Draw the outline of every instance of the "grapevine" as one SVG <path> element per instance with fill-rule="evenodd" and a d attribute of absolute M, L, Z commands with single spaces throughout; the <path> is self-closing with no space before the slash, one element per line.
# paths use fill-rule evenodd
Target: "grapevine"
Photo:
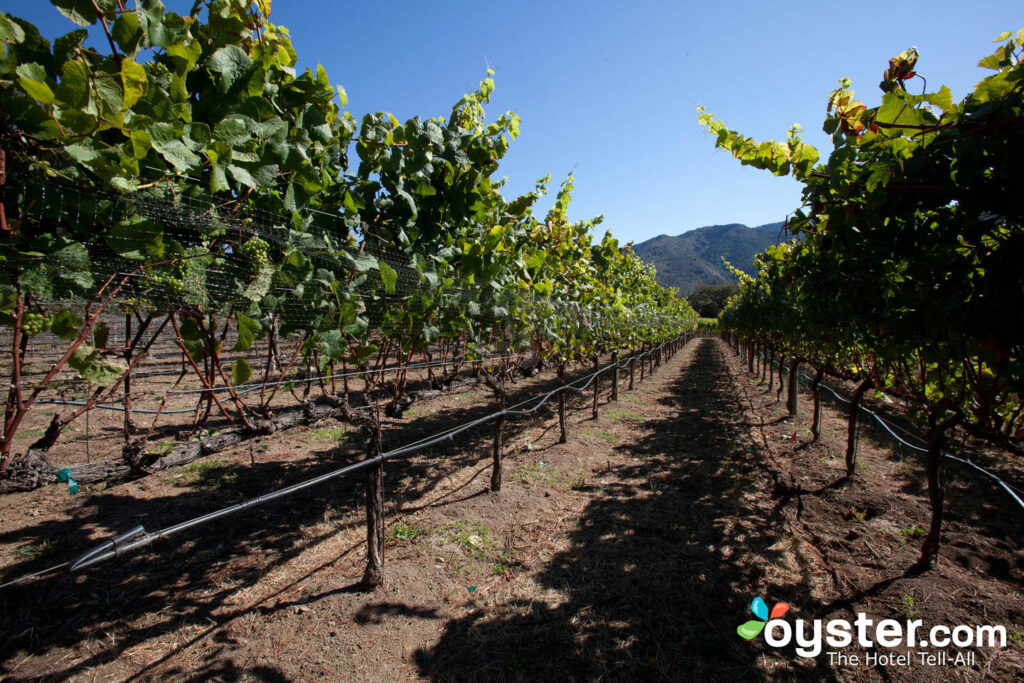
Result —
<path fill-rule="evenodd" d="M 1024 340 L 1017 320 L 1005 312 L 1024 309 L 1019 267 L 1024 249 L 1024 211 L 1018 189 L 1024 176 L 1013 152 L 1024 144 L 1024 67 L 1020 60 L 1023 30 L 998 36 L 1001 46 L 978 65 L 992 70 L 963 101 L 955 102 L 948 87 L 915 95 L 907 90 L 919 75 L 917 50 L 912 48 L 891 59 L 883 75 L 881 104 L 872 108 L 857 99 L 847 78 L 830 94 L 824 128 L 836 145 L 826 164 L 792 130 L 786 143 L 758 143 L 740 135 L 701 109 L 700 120 L 716 137 L 715 143 L 747 164 L 781 175 L 791 174 L 804 184 L 803 204 L 787 222 L 795 242 L 770 249 L 760 257 L 758 278 L 741 281 L 740 294 L 721 315 L 722 330 L 745 342 L 750 361 L 759 348 L 789 354 L 792 368 L 806 360 L 823 372 L 859 382 L 851 407 L 847 455 L 848 477 L 855 473 L 853 449 L 859 400 L 871 386 L 901 396 L 923 425 L 928 446 L 927 478 L 933 517 L 918 566 L 928 566 L 938 553 L 944 499 L 940 455 L 946 433 L 958 426 L 1018 454 L 1024 453 Z"/>
<path fill-rule="evenodd" d="M 0 13 L 2 138 L 8 172 L 1 217 L 0 324 L 12 329 L 18 312 L 41 300 L 47 306 L 47 320 L 23 315 L 23 330 L 41 338 L 47 323 L 60 360 L 29 386 L 20 373 L 30 360 L 10 345 L 13 368 L 0 445 L 0 483 L 44 482 L 53 465 L 37 466 L 71 422 L 100 404 L 125 406 L 123 463 L 136 473 L 167 404 L 139 408 L 131 378 L 159 338 L 172 347 L 181 383 L 187 374 L 197 387 L 190 428 L 201 431 L 216 417 L 252 435 L 283 395 L 309 406 L 318 392 L 362 433 L 367 458 L 381 451 L 378 398 L 392 417 L 402 414 L 413 357 L 441 352 L 444 384 L 466 360 L 478 363 L 500 406 L 519 354 L 531 351 L 538 365 L 551 360 L 560 368 L 620 349 L 653 348 L 693 328 L 697 317 L 684 301 L 655 283 L 654 272 L 609 236 L 595 240 L 600 219 L 569 220 L 573 178 L 563 180 L 552 209 L 543 216 L 533 210 L 551 178 L 521 197 L 505 198 L 494 175 L 519 132 L 520 120 L 512 111 L 488 120 L 485 110 L 495 86 L 492 71 L 455 103 L 448 117 L 399 119 L 387 112 L 367 113 L 359 122 L 346 110 L 347 98 L 322 67 L 297 71 L 298 58 L 287 31 L 269 21 L 270 2 L 219 0 L 196 4 L 187 17 L 143 1 L 133 10 L 105 0 L 88 3 L 54 0 L 59 10 L 79 26 L 94 26 L 108 36 L 109 54 L 84 44 L 87 31 L 72 31 L 50 47 L 29 22 Z M 28 452 L 14 452 L 14 438 L 26 416 L 46 400 L 58 401 L 49 426 Z M 382 541 L 382 469 L 376 468 L 366 484 L 370 549 Z M 51 386 L 81 379 L 95 388 L 78 403 L 53 398 Z M 380 582 L 380 559 L 371 552 L 365 584 Z M 346 371 L 357 367 L 363 381 L 358 394 L 350 391 Z M 492 487 L 500 487 L 500 419 Z M 133 422 L 145 410 L 156 416 L 145 431 Z M 108 329 L 116 310 L 121 337 L 113 344 Z"/>

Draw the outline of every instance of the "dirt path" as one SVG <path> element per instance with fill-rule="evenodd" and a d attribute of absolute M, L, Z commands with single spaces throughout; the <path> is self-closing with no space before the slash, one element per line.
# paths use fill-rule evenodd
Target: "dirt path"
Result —
<path fill-rule="evenodd" d="M 182 544 L 73 578 L 61 575 L 0 594 L 3 671 L 15 678 L 94 680 L 416 680 L 761 680 L 765 678 L 935 680 L 934 671 L 834 666 L 736 636 L 754 597 L 790 603 L 801 618 L 849 616 L 854 609 L 900 619 L 909 593 L 923 619 L 951 623 L 985 614 L 990 623 L 1022 624 L 1019 551 L 989 523 L 981 550 L 960 548 L 936 573 L 900 579 L 917 546 L 900 542 L 899 526 L 922 510 L 921 491 L 908 488 L 883 446 L 865 443 L 860 454 L 863 469 L 882 475 L 834 488 L 840 415 L 828 411 L 825 437 L 812 447 L 800 434 L 803 422 L 782 420 L 779 404 L 750 378 L 723 343 L 699 338 L 642 383 L 612 404 L 604 392 L 600 417 L 595 421 L 581 396 L 570 419 L 569 444 L 557 445 L 557 422 L 550 413 L 510 424 L 505 486 L 498 494 L 488 492 L 490 436 L 484 431 L 409 461 L 388 465 L 386 585 L 372 594 L 357 591 L 364 558 L 358 480 L 201 532 Z M 944 677 L 1013 679 L 1022 669 L 1019 644 L 968 669 L 943 671 Z M 488 406 L 452 396 L 417 429 L 428 434 L 446 419 L 461 421 Z M 975 537 L 984 516 L 951 520 L 950 547 Z M 267 489 L 266 472 L 258 469 L 230 480 L 241 496 L 251 485 Z M 111 507 L 145 495 L 132 483 L 104 493 Z M 989 568 L 1005 565 L 1005 578 L 984 578 L 969 558 L 991 557 Z M 150 496 L 143 508 L 152 516 L 180 500 Z M 199 483 L 221 484 L 233 470 L 228 463 Z M 936 593 L 960 591 L 947 600 Z"/>
<path fill-rule="evenodd" d="M 841 652 L 858 657 L 829 667 L 827 653 L 818 657 L 816 667 L 804 660 L 763 645 L 762 671 L 775 675 L 783 671 L 842 680 L 1021 680 L 1024 675 L 1024 552 L 1019 541 L 1021 508 L 992 482 L 957 464 L 946 461 L 946 517 L 938 566 L 918 576 L 906 572 L 917 560 L 929 515 L 922 454 L 901 445 L 871 419 L 862 420 L 857 446 L 857 472 L 851 481 L 845 478 L 844 456 L 847 432 L 847 406 L 840 401 L 823 401 L 821 439 L 813 443 L 811 436 L 811 397 L 801 392 L 799 416 L 790 419 L 776 381 L 773 390 L 726 348 L 726 361 L 752 425 L 751 433 L 774 479 L 775 515 L 789 531 L 790 541 L 813 565 L 812 580 L 804 585 L 767 582 L 761 586 L 765 600 L 790 602 L 793 616 L 808 620 L 855 619 L 860 612 L 875 620 L 922 621 L 922 633 L 937 625 L 1004 625 L 1009 636 L 1006 648 L 948 648 L 946 663 L 925 663 L 920 655 L 938 652 L 938 648 L 913 647 L 908 662 L 872 663 L 867 650 L 854 646 Z M 1020 476 L 1018 464 L 970 443 L 952 443 L 947 447 L 984 465 Z M 958 652 L 973 653 L 973 662 L 953 663 Z M 872 652 L 903 654 L 909 650 L 877 647 Z"/>

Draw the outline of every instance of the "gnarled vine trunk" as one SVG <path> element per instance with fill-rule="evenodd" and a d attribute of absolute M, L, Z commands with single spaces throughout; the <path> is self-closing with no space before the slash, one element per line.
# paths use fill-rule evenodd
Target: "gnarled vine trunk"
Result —
<path fill-rule="evenodd" d="M 821 401 L 820 388 L 821 383 L 824 373 L 823 369 L 818 368 L 811 385 L 811 390 L 814 402 L 813 407 L 813 414 L 811 430 L 813 438 L 812 442 L 818 441 L 820 434 Z"/>
<path fill-rule="evenodd" d="M 854 392 L 849 406 L 848 421 L 848 433 L 845 460 L 847 471 L 847 477 L 852 477 L 855 471 L 856 459 L 857 433 L 860 421 L 860 407 L 864 394 L 874 381 L 870 377 L 860 383 Z"/>

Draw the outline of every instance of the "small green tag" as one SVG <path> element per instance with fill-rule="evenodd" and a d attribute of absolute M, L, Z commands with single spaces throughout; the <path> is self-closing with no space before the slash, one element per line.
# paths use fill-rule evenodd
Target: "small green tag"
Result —
<path fill-rule="evenodd" d="M 57 480 L 60 482 L 68 482 L 69 495 L 75 495 L 78 491 L 78 482 L 72 478 L 70 474 L 70 469 L 66 468 L 63 468 L 56 473 Z"/>

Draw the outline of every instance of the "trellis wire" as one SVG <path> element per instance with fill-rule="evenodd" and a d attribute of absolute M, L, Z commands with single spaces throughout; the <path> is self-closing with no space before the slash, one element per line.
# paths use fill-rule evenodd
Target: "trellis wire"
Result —
<path fill-rule="evenodd" d="M 669 342 L 665 343 L 622 361 L 607 365 L 590 374 L 582 386 L 576 386 L 583 378 L 548 392 L 538 399 L 529 399 L 512 406 L 374 457 L 352 464 L 258 497 L 149 533 L 140 525 L 88 551 L 72 562 L 69 570 L 74 571 L 127 553 L 194 527 L 279 499 L 338 477 L 401 455 L 409 454 L 451 439 L 461 433 L 504 415 L 527 415 L 536 412 L 553 396 L 567 389 L 582 392 L 600 375 L 613 367 L 620 369 L 630 362 L 661 350 Z M 528 409 L 519 409 L 532 401 L 537 401 L 536 405 Z"/>

